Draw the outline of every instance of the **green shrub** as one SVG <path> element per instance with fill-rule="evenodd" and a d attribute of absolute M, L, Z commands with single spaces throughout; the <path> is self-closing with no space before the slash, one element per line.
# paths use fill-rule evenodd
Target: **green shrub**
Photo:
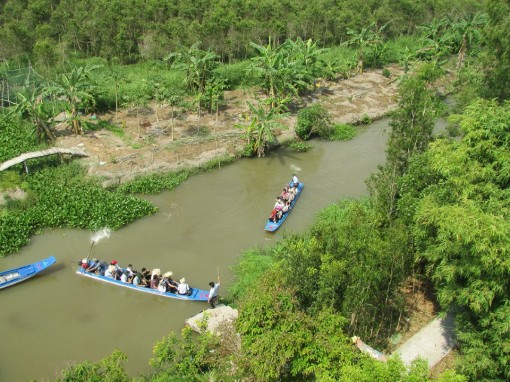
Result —
<path fill-rule="evenodd" d="M 305 152 L 312 148 L 312 145 L 309 144 L 301 140 L 296 140 L 290 141 L 285 145 L 297 152 Z"/>
<path fill-rule="evenodd" d="M 373 122 L 372 121 L 372 120 L 370 116 L 366 114 L 364 114 L 359 122 L 359 123 L 363 125 L 367 125 Z"/>
<path fill-rule="evenodd" d="M 0 118 L 0 162 L 3 162 L 9 159 L 11 159 L 23 153 L 35 150 L 39 147 L 33 127 L 19 119 L 9 117 L 2 115 Z"/>
<path fill-rule="evenodd" d="M 349 140 L 353 138 L 357 135 L 357 131 L 355 127 L 351 125 L 347 124 L 335 124 L 333 127 L 333 133 L 329 136 L 329 140 L 334 141 L 342 140 L 343 141 Z"/>
<path fill-rule="evenodd" d="M 0 217 L 0 257 L 3 257 L 11 253 L 17 252 L 29 242 L 30 237 L 34 232 L 38 225 L 35 219 L 33 219 L 31 211 L 27 210 L 22 210 L 24 211 L 11 212 Z"/>
<path fill-rule="evenodd" d="M 388 68 L 384 68 L 382 71 L 382 75 L 387 78 L 390 78 L 391 77 L 391 73 L 389 69 Z"/>
<path fill-rule="evenodd" d="M 327 109 L 319 103 L 316 103 L 302 109 L 298 113 L 297 120 L 296 133 L 299 138 L 306 140 L 315 135 L 325 138 L 329 137 L 332 132 L 331 118 Z"/>
<path fill-rule="evenodd" d="M 139 218 L 153 213 L 157 210 L 150 202 L 105 190 L 95 179 L 86 179 L 84 169 L 74 164 L 45 169 L 29 177 L 29 187 L 37 196 L 37 203 L 34 209 L 35 217 L 42 227 L 63 227 L 84 228 L 94 230 L 104 227 L 109 227 L 113 229 L 117 229 Z"/>
<path fill-rule="evenodd" d="M 121 185 L 118 187 L 117 191 L 121 193 L 136 193 L 145 194 L 158 193 L 167 190 L 171 190 L 173 189 L 188 178 L 191 173 L 187 170 L 163 174 L 153 174 L 136 178 L 132 181 Z"/>

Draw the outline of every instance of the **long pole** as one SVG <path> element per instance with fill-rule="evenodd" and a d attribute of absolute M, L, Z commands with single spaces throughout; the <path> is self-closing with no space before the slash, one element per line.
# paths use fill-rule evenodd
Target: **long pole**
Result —
<path fill-rule="evenodd" d="M 92 240 L 92 242 L 87 258 L 86 258 L 87 260 L 87 262 L 90 256 L 94 245 L 95 245 L 95 241 Z"/>

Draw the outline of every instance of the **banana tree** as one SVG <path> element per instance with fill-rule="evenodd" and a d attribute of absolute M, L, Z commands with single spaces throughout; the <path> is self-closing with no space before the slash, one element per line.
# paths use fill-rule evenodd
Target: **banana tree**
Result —
<path fill-rule="evenodd" d="M 487 24 L 488 20 L 485 14 L 477 13 L 472 16 L 467 17 L 451 23 L 451 28 L 449 34 L 457 43 L 457 69 L 462 67 L 466 56 L 470 48 L 480 42 L 481 38 L 482 30 Z"/>
<path fill-rule="evenodd" d="M 100 66 L 86 66 L 84 67 L 76 67 L 68 74 L 63 74 L 59 77 L 54 85 L 47 88 L 46 93 L 58 98 L 66 101 L 66 108 L 70 113 L 70 119 L 75 134 L 79 135 L 83 134 L 82 123 L 79 112 L 95 105 L 95 97 L 93 93 L 97 87 L 94 83 L 91 77 L 91 72 Z"/>
<path fill-rule="evenodd" d="M 208 79 L 212 77 L 213 70 L 218 64 L 217 60 L 218 56 L 210 50 L 206 51 L 199 49 L 199 43 L 194 43 L 187 51 L 172 53 L 165 58 L 166 61 L 170 61 L 173 67 L 184 70 L 186 74 L 186 85 L 191 90 L 199 93 L 203 93 Z"/>
<path fill-rule="evenodd" d="M 266 149 L 268 145 L 275 143 L 276 140 L 272 131 L 276 128 L 285 128 L 287 127 L 277 121 L 286 116 L 287 114 L 281 112 L 276 108 L 267 108 L 264 104 L 258 103 L 257 105 L 247 102 L 249 108 L 251 113 L 251 118 L 250 123 L 246 126 L 240 125 L 236 125 L 236 127 L 244 129 L 247 140 L 247 147 L 251 154 L 255 154 L 259 157 L 264 157 Z"/>
<path fill-rule="evenodd" d="M 368 49 L 375 50 L 379 49 L 383 44 L 382 36 L 381 35 L 386 25 L 385 25 L 378 29 L 375 28 L 375 23 L 371 23 L 369 26 L 358 31 L 347 27 L 347 33 L 351 38 L 345 42 L 345 45 L 352 46 L 357 50 L 358 64 L 358 69 L 360 74 L 363 73 L 365 60 L 365 54 Z"/>
<path fill-rule="evenodd" d="M 261 85 L 269 99 L 277 100 L 279 94 L 283 91 L 282 87 L 283 63 L 283 56 L 278 48 L 275 48 L 270 39 L 267 46 L 263 46 L 250 42 L 250 45 L 258 51 L 259 55 L 251 59 L 251 65 L 249 66 L 249 70 L 253 70 L 261 79 L 262 81 Z M 271 106 L 274 107 L 276 103 L 272 103 Z"/>
<path fill-rule="evenodd" d="M 17 115 L 23 117 L 28 117 L 34 126 L 36 130 L 37 137 L 40 142 L 44 141 L 51 143 L 55 141 L 56 137 L 50 122 L 50 116 L 44 108 L 42 90 L 36 89 L 27 96 L 20 93 L 17 94 L 17 102 L 13 108 L 9 112 L 10 115 Z"/>

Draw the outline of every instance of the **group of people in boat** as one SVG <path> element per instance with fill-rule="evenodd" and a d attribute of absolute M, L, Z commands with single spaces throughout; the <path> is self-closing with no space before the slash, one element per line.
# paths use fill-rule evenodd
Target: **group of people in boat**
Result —
<path fill-rule="evenodd" d="M 276 199 L 274 207 L 268 219 L 272 222 L 277 223 L 282 219 L 283 215 L 289 211 L 291 207 L 292 202 L 296 196 L 298 192 L 299 181 L 296 174 L 294 174 L 290 183 L 284 187 L 280 195 Z"/>
<path fill-rule="evenodd" d="M 89 260 L 85 258 L 80 261 L 80 266 L 84 271 L 99 274 L 105 277 L 115 279 L 128 284 L 132 284 L 139 287 L 145 287 L 158 290 L 160 292 L 164 293 L 168 292 L 183 295 L 191 295 L 193 290 L 186 282 L 184 277 L 177 281 L 173 280 L 173 272 L 169 271 L 162 274 L 160 269 L 157 268 L 149 270 L 144 267 L 140 271 L 134 270 L 131 263 L 125 268 L 120 267 L 116 260 L 112 260 L 109 264 L 96 258 Z"/>

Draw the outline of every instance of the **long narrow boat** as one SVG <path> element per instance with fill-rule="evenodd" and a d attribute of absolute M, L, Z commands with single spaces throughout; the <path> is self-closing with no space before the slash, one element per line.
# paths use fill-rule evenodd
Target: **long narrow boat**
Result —
<path fill-rule="evenodd" d="M 182 295 L 174 293 L 166 292 L 167 293 L 160 292 L 156 289 L 153 289 L 141 286 L 137 286 L 107 277 L 99 274 L 88 272 L 79 267 L 76 272 L 77 274 L 97 280 L 133 290 L 159 296 L 183 300 L 194 301 L 208 301 L 209 291 L 192 288 L 192 292 L 191 295 Z"/>
<path fill-rule="evenodd" d="M 36 262 L 31 264 L 16 268 L 6 271 L 0 272 L 0 289 L 5 288 L 26 280 L 32 277 L 41 272 L 55 263 L 56 261 L 55 257 L 51 256 L 47 258 Z"/>
<path fill-rule="evenodd" d="M 296 194 L 290 205 L 290 206 L 289 210 L 285 213 L 283 215 L 281 219 L 277 222 L 276 223 L 268 219 L 265 227 L 265 231 L 272 232 L 276 231 L 286 219 L 292 210 L 294 205 L 299 197 L 304 186 L 303 182 L 299 182 L 298 185 Z"/>

